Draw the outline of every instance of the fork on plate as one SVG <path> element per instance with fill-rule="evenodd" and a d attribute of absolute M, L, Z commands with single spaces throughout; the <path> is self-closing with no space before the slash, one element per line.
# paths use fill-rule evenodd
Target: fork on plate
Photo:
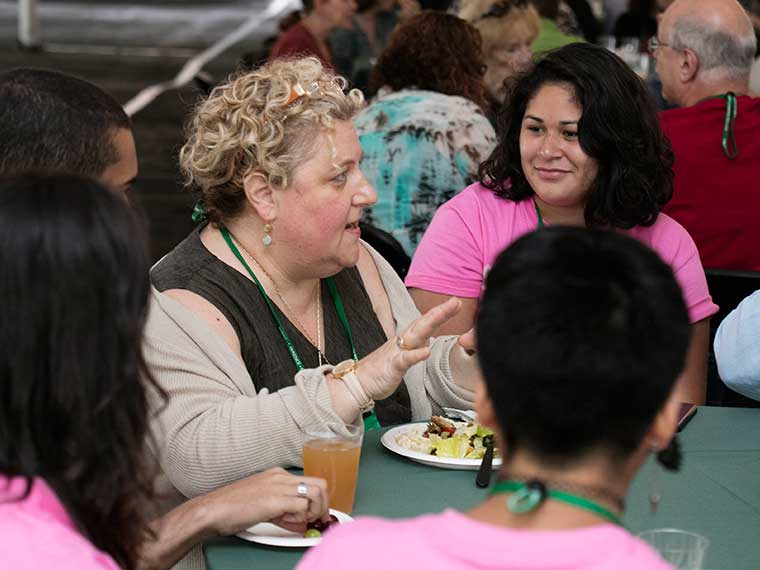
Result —
<path fill-rule="evenodd" d="M 452 419 L 458 419 L 456 420 L 466 421 L 477 422 L 477 414 L 472 410 L 462 410 L 454 408 L 448 407 L 443 407 L 442 409 L 446 416 Z"/>

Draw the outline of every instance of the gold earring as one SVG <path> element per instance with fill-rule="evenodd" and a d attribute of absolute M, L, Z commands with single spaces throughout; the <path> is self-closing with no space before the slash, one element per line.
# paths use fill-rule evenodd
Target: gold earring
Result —
<path fill-rule="evenodd" d="M 263 229 L 265 234 L 262 239 L 263 244 L 266 246 L 270 246 L 272 243 L 273 239 L 271 235 L 272 227 L 269 223 L 265 224 Z"/>

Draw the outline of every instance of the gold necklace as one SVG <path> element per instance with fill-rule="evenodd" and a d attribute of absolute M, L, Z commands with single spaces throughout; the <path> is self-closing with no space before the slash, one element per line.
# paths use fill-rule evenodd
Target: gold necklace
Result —
<path fill-rule="evenodd" d="M 322 326 L 321 282 L 319 279 L 316 285 L 316 316 L 317 342 L 309 335 L 306 328 L 297 316 L 296 312 L 292 308 L 279 290 L 275 281 L 272 277 L 248 250 L 230 233 L 230 235 L 238 247 L 267 277 L 271 283 L 277 296 L 282 302 L 288 312 L 289 317 L 296 323 L 297 327 L 312 345 L 317 349 L 318 355 L 319 366 L 322 366 L 324 360 L 327 364 L 331 364 L 323 351 L 321 330 Z"/>

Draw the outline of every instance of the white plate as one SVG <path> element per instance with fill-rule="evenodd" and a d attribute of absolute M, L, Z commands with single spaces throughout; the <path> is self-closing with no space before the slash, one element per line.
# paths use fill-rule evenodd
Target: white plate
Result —
<path fill-rule="evenodd" d="M 266 522 L 264 523 L 259 523 L 237 534 L 237 536 L 246 540 L 256 543 L 273 546 L 296 548 L 302 548 L 314 546 L 321 541 L 321 537 L 306 538 L 301 534 L 287 530 L 271 523 Z M 330 509 L 330 514 L 335 515 L 341 525 L 354 520 L 347 514 L 337 510 Z"/>
<path fill-rule="evenodd" d="M 411 450 L 400 445 L 396 440 L 399 435 L 411 432 L 410 435 L 421 435 L 425 430 L 428 423 L 413 423 L 395 427 L 385 432 L 381 438 L 381 443 L 388 449 L 393 452 L 423 464 L 447 469 L 466 470 L 476 470 L 480 467 L 481 459 L 464 459 L 439 457 Z M 502 462 L 501 457 L 494 457 L 492 466 L 496 468 L 500 466 Z"/>

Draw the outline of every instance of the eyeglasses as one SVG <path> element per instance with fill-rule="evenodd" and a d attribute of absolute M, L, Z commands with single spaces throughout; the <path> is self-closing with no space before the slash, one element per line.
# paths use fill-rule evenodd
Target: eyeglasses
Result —
<path fill-rule="evenodd" d="M 660 41 L 656 36 L 653 36 L 648 39 L 647 45 L 649 52 L 652 53 L 656 50 L 662 47 L 670 47 L 670 44 L 665 43 Z"/>
<path fill-rule="evenodd" d="M 479 16 L 475 21 L 478 21 L 489 18 L 499 18 L 508 14 L 512 9 L 525 7 L 529 4 L 529 0 L 499 0 L 492 5 L 490 9 Z"/>

